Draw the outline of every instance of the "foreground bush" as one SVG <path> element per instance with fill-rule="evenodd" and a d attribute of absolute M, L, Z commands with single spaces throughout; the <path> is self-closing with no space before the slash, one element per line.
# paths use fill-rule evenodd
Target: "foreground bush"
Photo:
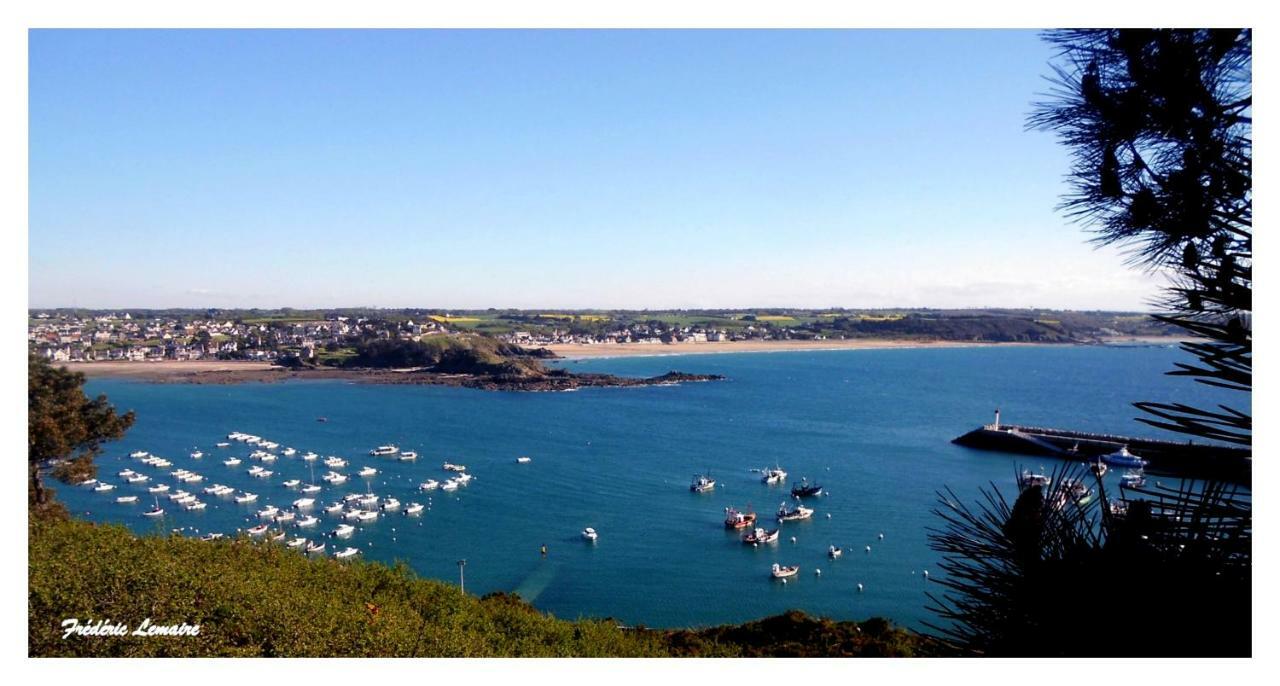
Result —
<path fill-rule="evenodd" d="M 597 620 L 564 621 L 541 613 L 513 595 L 497 594 L 481 598 L 465 595 L 452 585 L 417 577 L 409 569 L 375 563 L 309 559 L 283 547 L 240 540 L 202 541 L 181 537 L 138 537 L 122 526 L 33 517 L 29 527 L 29 655 L 34 656 L 543 656 L 624 657 L 634 656 L 912 655 L 915 637 L 880 620 L 859 624 L 814 619 L 797 612 L 743 626 L 676 632 L 620 628 L 616 622 Z M 136 628 L 148 617 L 156 624 L 200 624 L 198 637 L 63 637 L 62 620 L 76 617 L 83 623 L 104 619 Z"/>

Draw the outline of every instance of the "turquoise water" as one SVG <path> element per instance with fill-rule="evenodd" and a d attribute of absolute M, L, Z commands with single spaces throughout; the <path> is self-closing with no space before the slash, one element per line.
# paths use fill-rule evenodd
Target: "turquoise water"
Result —
<path fill-rule="evenodd" d="M 344 493 L 367 491 L 431 505 L 420 519 L 391 513 L 349 539 L 370 560 L 403 560 L 420 573 L 455 583 L 464 557 L 467 592 L 517 591 L 540 608 L 562 617 L 595 616 L 654 626 L 705 625 L 748 620 L 794 608 L 845 620 L 880 615 L 917 628 L 927 617 L 923 569 L 939 576 L 926 537 L 937 490 L 947 486 L 970 500 L 991 481 L 1010 491 L 1017 465 L 1053 467 L 1050 460 L 974 451 L 949 444 L 950 439 L 989 419 L 998 405 L 1006 422 L 1160 436 L 1132 420 L 1134 400 L 1241 401 L 1242 397 L 1162 375 L 1182 353 L 1163 347 L 1011 347 L 734 354 L 565 361 L 569 369 L 646 376 L 671 370 L 728 375 L 728 382 L 560 393 L 507 393 L 423 386 L 378 386 L 325 381 L 226 386 L 158 385 L 118 380 L 93 380 L 87 389 L 139 414 L 135 428 L 100 456 L 100 476 L 118 487 L 107 494 L 62 485 L 59 495 L 73 511 L 95 520 L 122 522 L 141 532 L 230 533 L 258 522 L 252 513 L 269 502 L 284 507 L 300 496 L 280 484 L 288 478 L 311 479 L 303 451 L 349 458 L 349 483 L 317 493 L 317 504 L 330 503 Z M 776 465 L 826 485 L 830 494 L 808 501 L 818 512 L 812 520 L 785 524 L 779 543 L 752 549 L 722 527 L 725 506 L 753 507 L 769 525 L 786 489 L 764 486 L 750 469 Z M 161 522 L 140 516 L 153 502 L 145 487 L 158 482 L 180 487 L 167 470 L 141 466 L 126 456 L 133 450 L 147 450 L 206 476 L 194 489 L 218 482 L 261 494 L 252 506 L 201 494 L 209 509 L 190 513 L 161 498 L 166 515 Z M 250 446 L 213 447 L 233 430 L 257 434 L 300 451 L 275 463 L 270 481 L 248 477 Z M 439 467 L 445 459 L 467 465 L 475 481 L 453 494 L 416 492 L 418 482 L 449 475 Z M 416 464 L 367 456 L 369 449 L 389 442 L 421 453 Z M 772 562 L 801 565 L 799 577 L 784 586 L 767 577 Z M 710 472 L 721 485 L 712 493 L 692 494 L 687 487 L 694 472 Z M 154 477 L 151 483 L 130 486 L 115 474 L 127 466 Z M 337 523 L 317 508 L 322 525 L 299 535 L 314 537 Z M 601 532 L 598 544 L 586 544 L 578 534 L 587 525 Z M 842 559 L 831 561 L 825 553 L 831 543 L 847 549 Z M 363 464 L 382 470 L 369 480 L 354 476 Z M 136 505 L 115 504 L 116 495 L 139 493 Z M 221 464 L 231 454 L 245 461 L 234 469 Z M 196 446 L 207 454 L 198 461 L 187 456 Z"/>

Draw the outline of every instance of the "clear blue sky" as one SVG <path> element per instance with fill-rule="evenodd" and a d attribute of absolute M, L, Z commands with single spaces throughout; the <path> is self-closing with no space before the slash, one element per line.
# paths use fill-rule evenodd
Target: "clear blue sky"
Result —
<path fill-rule="evenodd" d="M 30 33 L 30 304 L 34 307 L 269 307 L 380 306 L 489 307 L 1020 306 L 1143 309 L 1159 288 L 1156 278 L 1127 267 L 1119 251 L 1088 246 L 1086 233 L 1056 212 L 1069 159 L 1049 134 L 1023 131 L 1030 104 L 1045 87 L 1051 50 L 1031 31 L 642 32 L 315 31 L 38 31 Z"/>

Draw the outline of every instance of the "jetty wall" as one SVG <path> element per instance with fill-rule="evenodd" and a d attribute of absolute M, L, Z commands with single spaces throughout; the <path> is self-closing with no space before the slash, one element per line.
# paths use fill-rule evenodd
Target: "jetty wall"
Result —
<path fill-rule="evenodd" d="M 987 424 L 954 439 L 953 443 L 970 448 L 1082 461 L 1090 461 L 1125 447 L 1134 454 L 1148 461 L 1147 471 L 1193 478 L 1214 478 L 1249 484 L 1251 478 L 1251 449 L 1190 441 L 1184 442 L 1005 424 Z"/>

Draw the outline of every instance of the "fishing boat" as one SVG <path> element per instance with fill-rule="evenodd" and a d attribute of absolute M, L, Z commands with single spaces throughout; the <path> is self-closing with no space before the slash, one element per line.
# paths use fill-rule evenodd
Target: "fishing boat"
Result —
<path fill-rule="evenodd" d="M 379 472 L 377 469 L 367 466 L 358 471 L 358 476 L 363 477 L 370 477 L 375 475 Z"/>
<path fill-rule="evenodd" d="M 420 513 L 424 510 L 424 505 L 416 502 L 411 504 L 404 510 L 404 514 L 409 516 L 416 515 Z"/>
<path fill-rule="evenodd" d="M 778 541 L 780 533 L 780 529 L 776 529 L 772 531 L 768 531 L 762 528 L 756 528 L 741 538 L 743 544 L 755 545 L 771 543 Z"/>
<path fill-rule="evenodd" d="M 521 456 L 516 459 L 517 464 L 524 464 L 531 463 L 532 459 L 526 456 Z"/>
<path fill-rule="evenodd" d="M 817 484 L 808 484 L 806 479 L 801 481 L 803 482 L 792 487 L 791 492 L 792 497 L 797 498 L 816 496 L 822 493 L 823 487 Z"/>
<path fill-rule="evenodd" d="M 808 519 L 812 517 L 814 509 L 805 507 L 801 504 L 797 504 L 794 508 L 788 508 L 786 502 L 781 503 L 776 516 L 779 521 L 792 521 Z"/>
<path fill-rule="evenodd" d="M 96 492 L 104 492 L 112 490 L 116 487 L 115 486 L 106 482 L 102 482 L 92 489 Z"/>
<path fill-rule="evenodd" d="M 250 503 L 254 502 L 258 499 L 258 495 L 253 493 L 247 492 L 242 492 L 242 495 L 237 496 L 234 498 L 235 502 L 240 503 Z"/>
<path fill-rule="evenodd" d="M 462 472 L 466 471 L 467 467 L 464 465 L 455 464 L 450 462 L 446 462 L 442 464 L 442 468 L 447 471 Z"/>
<path fill-rule="evenodd" d="M 423 491 L 428 491 L 437 489 L 440 485 L 439 482 L 433 479 L 429 479 L 419 485 L 419 489 Z"/>
<path fill-rule="evenodd" d="M 355 531 L 355 527 L 348 524 L 342 524 L 330 533 L 335 537 L 340 538 L 346 538 L 351 536 Z"/>
<path fill-rule="evenodd" d="M 387 445 L 383 446 L 379 446 L 368 453 L 372 456 L 386 456 L 395 454 L 399 452 L 399 448 L 394 445 Z"/>
<path fill-rule="evenodd" d="M 1131 489 L 1142 488 L 1146 484 L 1145 476 L 1142 469 L 1136 470 L 1128 470 L 1121 476 L 1120 483 L 1120 487 Z"/>
<path fill-rule="evenodd" d="M 326 544 L 322 542 L 312 542 L 305 547 L 305 551 L 307 554 L 323 552 L 326 547 Z"/>
<path fill-rule="evenodd" d="M 753 512 L 744 513 L 739 511 L 732 507 L 727 507 L 725 510 L 726 517 L 724 521 L 726 528 L 735 529 L 742 529 L 754 526 L 756 519 L 756 514 Z"/>
<path fill-rule="evenodd" d="M 157 484 L 159 485 L 152 486 L 148 488 L 148 493 L 162 493 L 168 491 L 170 488 L 170 486 L 166 484 Z"/>
<path fill-rule="evenodd" d="M 792 577 L 799 573 L 800 568 L 798 565 L 784 566 L 774 563 L 771 568 L 771 576 L 775 579 L 784 579 Z"/>
<path fill-rule="evenodd" d="M 581 533 L 582 538 L 588 541 L 592 542 L 596 542 L 598 539 L 598 534 L 595 529 L 591 527 L 586 527 Z"/>
<path fill-rule="evenodd" d="M 1140 468 L 1144 467 L 1148 464 L 1146 460 L 1129 452 L 1126 446 L 1121 446 L 1118 451 L 1102 456 L 1101 460 L 1107 464 L 1119 467 Z"/>
<path fill-rule="evenodd" d="M 828 557 L 832 559 L 836 559 L 842 556 L 843 552 L 841 548 L 831 545 L 828 550 Z"/>
<path fill-rule="evenodd" d="M 695 475 L 689 489 L 696 493 L 701 493 L 710 491 L 715 488 L 716 482 L 707 475 Z"/>
<path fill-rule="evenodd" d="M 360 552 L 357 548 L 352 547 L 348 547 L 341 551 L 334 553 L 334 557 L 341 559 L 348 558 L 357 554 Z"/>
<path fill-rule="evenodd" d="M 400 453 L 398 460 L 403 461 L 413 461 L 417 459 L 418 455 L 415 451 L 404 451 Z"/>
<path fill-rule="evenodd" d="M 786 471 L 777 466 L 774 468 L 768 468 L 761 470 L 762 477 L 761 478 L 762 483 L 769 485 L 774 485 L 784 483 L 788 475 Z"/>
<path fill-rule="evenodd" d="M 129 504 L 136 503 L 139 497 L 135 495 L 130 495 L 128 496 L 121 496 L 116 498 L 117 503 L 125 504 Z"/>
<path fill-rule="evenodd" d="M 295 537 L 286 543 L 287 547 L 294 548 L 300 547 L 304 545 L 308 540 L 304 537 Z"/>
<path fill-rule="evenodd" d="M 319 519 L 314 516 L 308 516 L 298 521 L 296 525 L 300 528 L 304 528 L 314 526 L 319 523 Z"/>

